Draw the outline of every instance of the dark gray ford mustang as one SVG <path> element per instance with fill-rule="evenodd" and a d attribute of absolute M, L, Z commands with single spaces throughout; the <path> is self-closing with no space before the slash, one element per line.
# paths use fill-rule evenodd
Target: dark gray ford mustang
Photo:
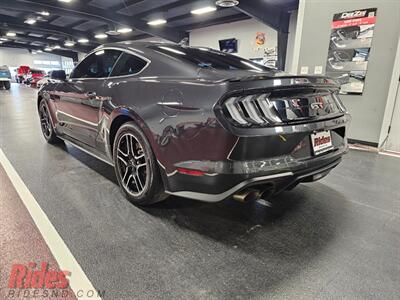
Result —
<path fill-rule="evenodd" d="M 42 131 L 47 141 L 53 143 L 63 140 L 114 166 L 118 181 L 127 198 L 135 204 L 146 205 L 165 199 L 167 195 L 175 195 L 210 202 L 220 201 L 229 197 L 243 201 L 269 196 L 292 188 L 301 182 L 307 182 L 320 179 L 339 163 L 343 154 L 347 151 L 346 128 L 350 117 L 337 95 L 338 89 L 337 83 L 328 78 L 313 76 L 292 76 L 269 69 L 245 59 L 206 48 L 197 48 L 164 43 L 138 42 L 124 42 L 104 45 L 94 50 L 76 67 L 68 79 L 61 73 L 53 72 L 53 81 L 40 89 L 38 96 L 38 107 Z"/>

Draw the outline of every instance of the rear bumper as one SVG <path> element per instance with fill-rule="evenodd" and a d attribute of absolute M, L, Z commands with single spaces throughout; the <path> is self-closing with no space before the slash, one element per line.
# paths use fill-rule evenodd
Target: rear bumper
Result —
<path fill-rule="evenodd" d="M 174 191 L 166 191 L 168 194 L 208 202 L 219 202 L 248 187 L 260 187 L 260 189 L 268 188 L 275 194 L 287 189 L 300 182 L 308 182 L 318 180 L 326 175 L 341 162 L 342 155 L 347 153 L 347 145 L 341 149 L 338 149 L 331 153 L 323 155 L 307 161 L 292 160 L 291 162 L 279 165 L 270 169 L 269 171 L 260 169 L 258 172 L 249 174 L 209 174 L 205 176 L 190 176 L 183 174 L 176 173 L 170 180 L 170 184 L 176 188 L 183 188 L 182 190 Z M 202 189 L 207 192 L 201 192 Z"/>
<path fill-rule="evenodd" d="M 176 171 L 171 172 L 164 177 L 168 194 L 209 202 L 217 202 L 225 199 L 242 190 L 251 186 L 263 189 L 267 187 L 275 193 L 288 189 L 298 183 L 318 180 L 327 174 L 340 163 L 342 157 L 348 150 L 346 134 L 346 126 L 351 117 L 347 115 L 340 118 L 322 122 L 284 127 L 273 135 L 269 132 L 265 135 L 239 137 L 235 145 L 223 161 L 197 160 L 175 163 Z M 319 130 L 330 130 L 334 148 L 328 152 L 314 156 L 312 149 L 310 134 Z M 179 172 L 183 170 L 195 170 L 201 172 L 191 174 Z"/>
<path fill-rule="evenodd" d="M 0 77 L 0 82 L 9 82 L 12 80 L 9 78 Z"/>

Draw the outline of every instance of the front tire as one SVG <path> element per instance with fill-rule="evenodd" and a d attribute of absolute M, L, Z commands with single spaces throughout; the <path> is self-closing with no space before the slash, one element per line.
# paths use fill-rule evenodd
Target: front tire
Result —
<path fill-rule="evenodd" d="M 7 82 L 4 82 L 4 86 L 6 90 L 10 90 L 11 84 L 9 81 L 5 81 Z"/>
<path fill-rule="evenodd" d="M 59 143 L 62 141 L 57 136 L 55 132 L 51 121 L 50 112 L 47 104 L 45 100 L 42 100 L 39 105 L 39 111 L 40 123 L 43 135 L 46 140 L 49 144 L 54 144 Z"/>
<path fill-rule="evenodd" d="M 167 198 L 157 164 L 155 156 L 147 139 L 139 127 L 133 122 L 129 122 L 122 125 L 117 132 L 113 147 L 113 151 L 115 170 L 119 184 L 127 199 L 134 204 L 144 206 L 159 202 Z"/>

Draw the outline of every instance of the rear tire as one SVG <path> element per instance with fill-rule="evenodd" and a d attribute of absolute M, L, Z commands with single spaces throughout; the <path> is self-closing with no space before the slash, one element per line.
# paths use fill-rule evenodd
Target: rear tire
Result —
<path fill-rule="evenodd" d="M 167 196 L 165 192 L 162 180 L 157 164 L 156 158 L 146 137 L 139 127 L 133 122 L 129 122 L 122 125 L 117 132 L 114 142 L 113 149 L 114 162 L 116 175 L 120 186 L 127 199 L 134 204 L 144 206 L 165 200 Z"/>
<path fill-rule="evenodd" d="M 43 135 L 46 140 L 49 144 L 55 144 L 60 143 L 63 141 L 62 140 L 58 138 L 56 134 L 51 121 L 50 112 L 47 104 L 45 100 L 43 98 L 39 104 L 39 111 L 40 123 Z"/>
<path fill-rule="evenodd" d="M 4 86 L 6 90 L 10 90 L 11 84 L 9 81 L 5 81 L 7 82 L 4 82 Z"/>

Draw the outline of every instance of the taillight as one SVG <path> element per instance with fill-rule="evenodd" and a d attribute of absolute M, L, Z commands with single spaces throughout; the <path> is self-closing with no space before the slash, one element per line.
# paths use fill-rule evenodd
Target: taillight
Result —
<path fill-rule="evenodd" d="M 279 123 L 283 122 L 282 121 L 279 116 L 273 103 L 269 101 L 268 94 L 258 94 L 242 96 L 232 97 L 228 98 L 224 103 L 222 107 L 226 109 L 225 113 L 226 113 L 229 119 L 230 118 L 238 125 L 244 126 L 248 126 L 252 124 L 265 125 Z"/>

